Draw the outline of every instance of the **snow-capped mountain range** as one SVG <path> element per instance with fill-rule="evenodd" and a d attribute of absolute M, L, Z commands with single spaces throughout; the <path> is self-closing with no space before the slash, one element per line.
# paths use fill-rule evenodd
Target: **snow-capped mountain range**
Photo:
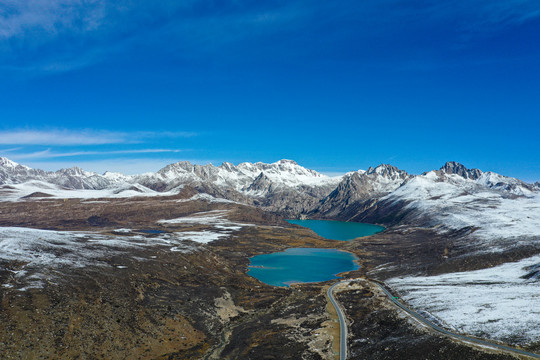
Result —
<path fill-rule="evenodd" d="M 303 167 L 291 160 L 281 160 L 271 164 L 261 163 L 242 163 L 236 166 L 226 162 L 219 166 L 208 165 L 197 165 L 184 161 L 168 165 L 155 173 L 146 173 L 138 175 L 126 175 L 108 171 L 102 174 L 86 171 L 78 167 L 49 172 L 19 164 L 0 156 L 0 185 L 18 185 L 32 182 L 36 185 L 40 182 L 56 186 L 64 190 L 100 190 L 121 188 L 126 185 L 142 185 L 139 190 L 162 192 L 170 191 L 181 185 L 192 185 L 210 184 L 214 186 L 232 190 L 244 195 L 256 198 L 278 190 L 295 189 L 302 191 L 309 189 L 330 189 L 327 195 L 321 198 L 322 205 L 332 202 L 341 203 L 380 197 L 390 193 L 416 178 L 430 178 L 433 182 L 458 183 L 467 179 L 467 183 L 518 196 L 534 196 L 540 189 L 540 183 L 529 184 L 517 179 L 475 169 L 468 169 L 457 162 L 448 162 L 440 169 L 417 176 L 411 175 L 393 166 L 385 164 L 372 168 L 350 172 L 342 176 L 330 177 Z"/>
<path fill-rule="evenodd" d="M 125 175 L 113 172 L 106 172 L 102 175 L 93 172 L 89 172 L 77 167 L 50 172 L 30 168 L 12 161 L 6 158 L 0 157 L 0 185 L 7 184 L 20 184 L 30 181 L 40 181 L 61 186 L 68 189 L 80 189 L 101 190 L 123 184 L 140 184 L 157 191 L 168 191 L 179 185 L 205 183 L 210 183 L 223 187 L 228 187 L 240 192 L 256 196 L 265 194 L 254 190 L 254 182 L 262 177 L 270 182 L 275 186 L 294 187 L 322 187 L 336 184 L 340 181 L 341 177 L 332 178 L 300 166 L 292 160 L 281 160 L 272 164 L 258 163 L 242 163 L 237 166 L 226 162 L 219 166 L 207 165 L 196 165 L 183 161 L 168 165 L 155 173 L 146 173 L 138 175 Z"/>
<path fill-rule="evenodd" d="M 206 194 L 204 199 L 218 198 L 253 205 L 291 217 L 322 218 L 379 223 L 387 225 L 410 225 L 436 228 L 442 231 L 468 228 L 473 229 L 477 238 L 517 238 L 521 236 L 540 238 L 540 183 L 528 184 L 518 179 L 466 167 L 456 162 L 449 162 L 439 169 L 419 175 L 412 175 L 391 165 L 382 165 L 366 170 L 354 171 L 338 177 L 330 177 L 305 168 L 290 160 L 281 160 L 272 164 L 254 163 L 211 165 L 195 165 L 185 161 L 171 164 L 156 172 L 129 176 L 118 173 L 107 172 L 103 175 L 85 171 L 77 167 L 51 172 L 31 168 L 0 157 L 0 195 L 4 201 L 15 201 L 29 197 L 89 198 L 174 195 L 187 185 L 200 194 Z"/>
<path fill-rule="evenodd" d="M 213 196 L 260 206 L 268 209 L 286 212 L 290 214 L 304 212 L 336 187 L 343 177 L 329 177 L 312 170 L 307 169 L 290 160 L 281 160 L 272 164 L 258 163 L 242 163 L 236 166 L 230 163 L 224 163 L 220 166 L 206 165 L 195 165 L 185 161 L 170 164 L 157 172 L 129 176 L 108 171 L 102 175 L 92 172 L 88 172 L 76 167 L 52 172 L 34 169 L 16 163 L 6 158 L 0 158 L 0 185 L 8 186 L 9 193 L 4 198 L 17 199 L 37 192 L 59 197 L 116 197 L 140 195 L 171 195 L 188 185 L 201 193 L 206 193 Z"/>

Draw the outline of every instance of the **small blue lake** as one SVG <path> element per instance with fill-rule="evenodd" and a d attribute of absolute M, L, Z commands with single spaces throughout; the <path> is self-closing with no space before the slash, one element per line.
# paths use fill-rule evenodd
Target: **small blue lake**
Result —
<path fill-rule="evenodd" d="M 140 233 L 153 234 L 160 234 L 166 232 L 162 230 L 145 229 L 140 229 L 142 230 L 135 230 Z"/>
<path fill-rule="evenodd" d="M 320 282 L 338 278 L 337 274 L 344 272 L 351 271 L 359 269 L 359 265 L 354 261 L 358 258 L 351 253 L 332 249 L 308 248 L 291 248 L 282 252 L 259 255 L 250 258 L 251 262 L 248 274 L 267 284 L 275 286 L 288 286 L 293 283 Z"/>
<path fill-rule="evenodd" d="M 287 220 L 289 223 L 298 225 L 309 228 L 322 237 L 327 239 L 347 241 L 360 237 L 372 235 L 383 231 L 385 228 L 381 226 L 370 224 L 338 221 L 316 220 Z"/>

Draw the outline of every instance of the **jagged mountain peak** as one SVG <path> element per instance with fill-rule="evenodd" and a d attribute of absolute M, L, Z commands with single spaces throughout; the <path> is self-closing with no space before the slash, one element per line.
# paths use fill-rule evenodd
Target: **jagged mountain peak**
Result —
<path fill-rule="evenodd" d="M 479 184 L 496 190 L 503 190 L 510 193 L 517 195 L 524 196 L 531 196 L 540 189 L 534 184 L 528 184 L 518 179 L 501 175 L 490 171 L 484 173 L 475 181 Z"/>
<path fill-rule="evenodd" d="M 271 168 L 287 166 L 288 167 L 298 167 L 303 168 L 298 163 L 292 160 L 282 159 L 272 163 L 257 162 L 253 163 L 248 162 L 244 162 L 238 165 L 238 166 L 242 166 L 267 167 L 273 167 Z"/>
<path fill-rule="evenodd" d="M 236 171 L 236 166 L 233 164 L 229 162 L 224 162 L 218 167 L 228 171 Z"/>
<path fill-rule="evenodd" d="M 327 196 L 320 201 L 320 205 L 317 211 L 320 215 L 333 217 L 340 213 L 347 218 L 352 218 L 365 202 L 369 202 L 372 199 L 380 197 L 390 193 L 398 188 L 406 181 L 412 177 L 406 172 L 388 164 L 382 164 L 375 168 L 371 167 L 366 171 L 361 170 L 346 174 L 334 190 Z"/>
<path fill-rule="evenodd" d="M 539 189 L 532 184 L 528 184 L 518 179 L 498 174 L 490 171 L 484 172 L 478 169 L 469 169 L 457 162 L 448 162 L 438 170 L 432 170 L 414 178 L 413 185 L 420 188 L 424 186 L 433 186 L 432 182 L 441 182 L 462 188 L 466 187 L 471 191 L 475 191 L 475 187 L 481 189 L 488 189 L 500 192 L 505 196 L 518 196 L 531 197 L 536 195 Z"/>
<path fill-rule="evenodd" d="M 304 179 L 302 180 L 313 179 L 322 180 L 329 179 L 329 177 L 310 169 L 305 168 L 296 163 L 295 161 L 283 159 L 270 164 L 261 162 L 253 163 L 245 162 L 240 164 L 235 168 L 245 174 L 250 174 L 254 177 L 258 175 L 262 170 L 268 176 L 274 180 L 274 178 L 280 178 L 285 181 L 290 182 L 295 182 L 295 179 Z"/>
<path fill-rule="evenodd" d="M 86 171 L 80 167 L 74 166 L 75 167 L 61 169 L 55 172 L 58 174 L 61 175 L 82 176 L 91 176 L 96 174 L 91 172 Z"/>
<path fill-rule="evenodd" d="M 170 166 L 186 167 L 190 167 L 194 165 L 189 161 L 185 160 L 181 161 L 179 161 L 175 163 L 167 165 Z"/>
<path fill-rule="evenodd" d="M 246 177 L 250 178 L 250 182 L 254 180 L 262 171 L 271 178 L 278 177 L 290 180 L 296 177 L 326 178 L 328 177 L 313 170 L 307 169 L 290 160 L 280 160 L 271 164 L 260 162 L 254 163 L 244 162 L 236 166 L 232 163 L 226 162 L 217 167 L 211 164 L 203 165 L 197 165 L 193 164 L 188 161 L 181 161 L 166 166 L 157 172 L 158 174 L 169 178 L 173 176 L 194 174 L 205 179 L 213 178 Z"/>
<path fill-rule="evenodd" d="M 280 165 L 288 165 L 299 166 L 297 162 L 293 160 L 286 159 L 282 159 L 278 161 L 273 164 Z"/>
<path fill-rule="evenodd" d="M 102 175 L 75 167 L 49 172 L 20 165 L 4 157 L 0 157 L 0 184 L 19 184 L 34 181 L 57 185 L 70 189 L 110 189 L 118 186 L 139 184 L 160 192 L 173 190 L 180 185 L 190 185 L 195 187 L 213 189 L 226 197 L 228 193 L 241 194 L 258 198 L 267 197 L 265 204 L 279 203 L 286 207 L 295 201 L 295 196 L 303 196 L 307 202 L 299 203 L 295 208 L 307 209 L 306 204 L 324 199 L 323 204 L 329 209 L 342 203 L 350 204 L 384 196 L 396 190 L 416 177 L 390 164 L 382 164 L 367 170 L 354 171 L 338 177 L 330 177 L 298 165 L 295 161 L 284 159 L 271 163 L 242 163 L 238 165 L 226 162 L 217 167 L 211 164 L 197 165 L 185 160 L 168 165 L 156 173 L 149 173 L 137 175 L 125 175 L 108 171 Z M 540 190 L 540 184 L 527 184 L 517 179 L 507 177 L 491 172 L 482 172 L 477 169 L 468 169 L 458 162 L 448 162 L 439 170 L 435 170 L 418 177 L 420 182 L 424 180 L 429 181 L 465 184 L 473 189 L 481 187 L 503 192 L 515 196 L 536 196 Z M 285 200 L 284 194 L 288 194 L 289 200 Z"/>
<path fill-rule="evenodd" d="M 293 160 L 282 159 L 270 165 L 278 168 L 281 171 L 289 172 L 294 174 L 298 174 L 311 176 L 318 177 L 326 177 L 326 176 L 315 171 L 301 166 Z"/>
<path fill-rule="evenodd" d="M 166 166 L 158 171 L 157 174 L 166 178 L 170 178 L 171 179 L 180 176 L 187 176 L 198 177 L 205 180 L 214 176 L 218 172 L 218 168 L 211 164 L 201 165 L 193 164 L 188 161 L 180 161 Z"/>
<path fill-rule="evenodd" d="M 158 171 L 158 173 L 173 170 L 179 170 L 192 171 L 192 169 L 197 165 L 195 165 L 188 161 L 181 161 L 167 165 L 163 168 Z"/>
<path fill-rule="evenodd" d="M 248 192 L 256 192 L 263 193 L 269 191 L 272 185 L 272 180 L 262 172 L 260 172 L 260 173 L 255 179 L 249 186 L 247 189 Z"/>
<path fill-rule="evenodd" d="M 455 174 L 467 179 L 475 180 L 479 179 L 482 174 L 481 170 L 475 168 L 471 169 L 467 168 L 459 162 L 451 161 L 450 162 L 446 162 L 444 166 L 440 168 L 439 172 L 450 175 Z"/>
<path fill-rule="evenodd" d="M 23 167 L 26 169 L 30 169 L 29 167 L 22 165 L 11 160 L 5 157 L 0 157 L 0 167 L 1 167 L 9 169 L 13 169 L 17 167 Z"/>
<path fill-rule="evenodd" d="M 102 176 L 106 179 L 113 183 L 116 183 L 123 182 L 127 181 L 130 177 L 118 172 L 116 172 L 106 171 Z"/>
<path fill-rule="evenodd" d="M 270 180 L 267 175 L 264 172 L 260 172 L 258 176 L 256 177 L 254 181 L 266 180 L 266 179 Z"/>
<path fill-rule="evenodd" d="M 108 170 L 103 173 L 103 176 L 126 176 L 123 174 L 118 172 L 108 171 Z"/>
<path fill-rule="evenodd" d="M 374 168 L 373 167 L 369 167 L 365 174 L 370 175 L 375 174 L 387 177 L 405 177 L 409 174 L 403 170 L 400 170 L 400 169 L 392 165 L 388 164 L 381 164 Z"/>

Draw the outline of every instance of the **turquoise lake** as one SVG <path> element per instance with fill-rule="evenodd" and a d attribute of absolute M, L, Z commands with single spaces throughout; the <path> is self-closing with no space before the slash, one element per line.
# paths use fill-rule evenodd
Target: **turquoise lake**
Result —
<path fill-rule="evenodd" d="M 320 282 L 338 278 L 337 274 L 344 272 L 351 271 L 359 269 L 359 265 L 354 261 L 358 258 L 350 253 L 333 249 L 307 248 L 291 248 L 282 252 L 259 255 L 250 258 L 251 262 L 248 274 L 267 284 L 275 286 L 288 286 L 293 283 Z"/>
<path fill-rule="evenodd" d="M 381 226 L 371 224 L 337 221 L 315 220 L 287 220 L 289 223 L 298 225 L 309 228 L 322 237 L 328 239 L 348 241 L 356 238 L 376 234 L 386 229 Z"/>

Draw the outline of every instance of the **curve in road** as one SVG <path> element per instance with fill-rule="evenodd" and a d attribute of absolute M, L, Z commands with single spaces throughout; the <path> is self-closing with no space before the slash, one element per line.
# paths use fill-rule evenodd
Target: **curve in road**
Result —
<path fill-rule="evenodd" d="M 334 288 L 339 284 L 349 282 L 347 281 L 340 281 L 331 286 L 328 290 L 327 294 L 332 304 L 335 308 L 338 315 L 340 326 L 340 360 L 347 360 L 347 344 L 348 330 L 346 321 L 344 313 L 342 309 L 337 301 L 334 297 L 333 292 Z"/>
<path fill-rule="evenodd" d="M 444 329 L 428 320 L 418 313 L 408 308 L 396 299 L 381 283 L 372 280 L 371 282 L 379 286 L 382 290 L 389 298 L 393 303 L 416 319 L 436 331 L 445 335 L 459 340 L 493 348 L 519 355 L 526 356 L 533 358 L 540 359 L 540 355 L 511 347 L 475 338 L 454 333 Z"/>

